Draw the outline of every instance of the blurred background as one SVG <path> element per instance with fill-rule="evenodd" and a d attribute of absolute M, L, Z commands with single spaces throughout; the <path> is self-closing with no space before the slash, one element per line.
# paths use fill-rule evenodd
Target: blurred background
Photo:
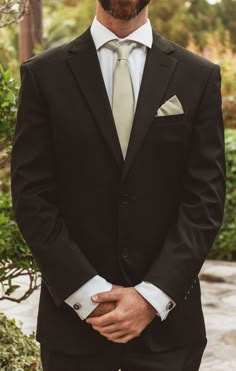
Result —
<path fill-rule="evenodd" d="M 11 207 L 9 167 L 11 148 L 16 116 L 19 87 L 19 67 L 21 63 L 44 50 L 68 42 L 83 32 L 92 22 L 95 12 L 96 0 L 0 0 L 0 367 L 0 371 L 40 370 L 39 353 L 38 347 L 34 340 L 34 334 L 30 335 L 35 330 L 40 282 L 40 275 L 28 249 L 15 223 Z M 150 18 L 154 29 L 167 38 L 220 65 L 222 73 L 222 103 L 225 126 L 225 135 L 227 178 L 227 190 L 224 223 L 200 275 L 203 293 L 202 297 L 209 341 L 202 365 L 201 371 L 236 371 L 236 365 L 236 0 L 152 0 L 150 7 Z"/>

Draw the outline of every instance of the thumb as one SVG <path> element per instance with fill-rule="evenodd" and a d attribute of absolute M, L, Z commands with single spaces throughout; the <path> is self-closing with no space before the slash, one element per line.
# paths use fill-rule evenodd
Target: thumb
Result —
<path fill-rule="evenodd" d="M 112 290 L 108 292 L 104 292 L 93 295 L 91 298 L 94 303 L 112 302 L 113 302 L 118 300 L 120 295 L 117 292 L 117 290 Z"/>

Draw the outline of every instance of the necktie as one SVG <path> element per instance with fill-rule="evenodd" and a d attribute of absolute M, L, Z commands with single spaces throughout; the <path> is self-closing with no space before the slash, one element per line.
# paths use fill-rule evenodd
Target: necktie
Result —
<path fill-rule="evenodd" d="M 129 44 L 121 44 L 116 41 L 110 41 L 104 46 L 113 50 L 117 53 L 117 63 L 114 71 L 113 80 L 113 86 L 112 109 L 113 115 L 120 144 L 124 159 L 126 156 L 129 140 L 133 122 L 134 116 L 134 97 L 132 81 L 129 68 L 128 61 L 128 57 L 132 50 L 138 46 L 137 42 L 133 42 Z"/>

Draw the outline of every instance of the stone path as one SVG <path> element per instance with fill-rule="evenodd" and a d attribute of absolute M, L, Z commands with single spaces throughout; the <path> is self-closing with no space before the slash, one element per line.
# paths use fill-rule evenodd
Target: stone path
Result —
<path fill-rule="evenodd" d="M 207 330 L 208 342 L 201 368 L 201 371 L 236 371 L 236 263 L 218 262 L 207 261 L 202 270 L 201 275 L 202 299 L 205 318 Z"/>
<path fill-rule="evenodd" d="M 201 273 L 202 298 L 208 337 L 208 344 L 204 356 L 200 371 L 236 371 L 236 263 L 206 261 Z M 39 297 L 39 292 L 35 292 L 31 297 L 19 305 L 8 301 L 0 302 L 0 311 L 5 313 L 10 318 L 14 318 L 18 321 L 22 321 L 22 327 L 24 332 L 28 334 L 35 330 L 37 313 L 37 308 Z M 20 281 L 21 289 L 25 286 L 25 281 Z"/>

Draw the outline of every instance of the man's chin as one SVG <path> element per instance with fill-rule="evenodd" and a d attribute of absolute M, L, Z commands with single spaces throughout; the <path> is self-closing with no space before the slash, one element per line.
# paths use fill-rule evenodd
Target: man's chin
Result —
<path fill-rule="evenodd" d="M 137 17 L 140 12 L 148 5 L 149 1 L 144 0 L 144 1 L 140 0 L 140 1 L 137 0 L 136 2 L 127 0 L 99 0 L 100 3 L 105 11 L 109 13 L 114 19 L 120 19 L 118 20 L 128 21 Z"/>
<path fill-rule="evenodd" d="M 128 21 L 137 17 L 138 13 L 135 9 L 133 12 L 117 11 L 114 9 L 112 9 L 107 12 L 115 19 L 116 19 L 124 21 Z"/>

